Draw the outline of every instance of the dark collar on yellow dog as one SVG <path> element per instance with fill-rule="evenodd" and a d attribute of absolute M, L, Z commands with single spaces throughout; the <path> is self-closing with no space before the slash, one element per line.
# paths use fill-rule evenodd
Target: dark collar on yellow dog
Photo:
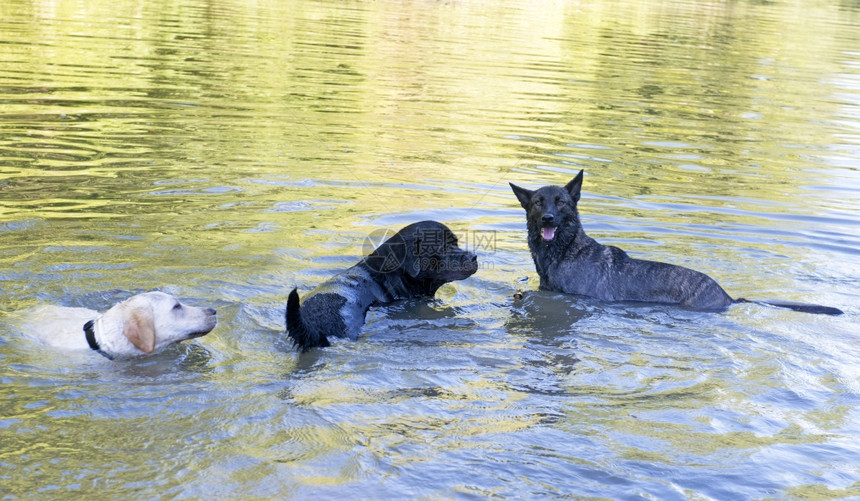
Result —
<path fill-rule="evenodd" d="M 95 338 L 94 328 L 95 320 L 90 320 L 84 324 L 83 329 L 85 336 L 87 342 L 91 349 L 97 352 L 110 360 L 113 360 L 113 357 L 102 351 L 100 346 Z"/>

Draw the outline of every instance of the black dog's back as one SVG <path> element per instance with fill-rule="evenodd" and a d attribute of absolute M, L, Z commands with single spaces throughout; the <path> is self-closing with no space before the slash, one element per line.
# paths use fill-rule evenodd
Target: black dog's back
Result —
<path fill-rule="evenodd" d="M 390 296 L 379 283 L 379 279 L 367 267 L 363 261 L 318 286 L 307 295 L 301 303 L 297 290 L 293 289 L 288 298 L 286 313 L 287 332 L 298 348 L 305 351 L 313 347 L 325 347 L 330 345 L 328 338 L 337 337 L 356 339 L 366 312 L 372 305 L 391 301 Z"/>
<path fill-rule="evenodd" d="M 723 311 L 735 302 L 747 302 L 743 299 L 735 301 L 711 278 L 700 272 L 672 264 L 631 258 L 620 248 L 600 244 L 585 234 L 579 219 L 577 204 L 580 198 L 583 175 L 582 170 L 566 187 L 546 186 L 533 191 L 511 184 L 511 188 L 527 213 L 528 242 L 541 282 L 541 288 L 559 292 L 584 295 L 608 301 L 637 301 L 676 304 L 700 311 Z M 774 301 L 767 304 L 810 313 L 841 314 L 839 309 L 809 304 Z"/>

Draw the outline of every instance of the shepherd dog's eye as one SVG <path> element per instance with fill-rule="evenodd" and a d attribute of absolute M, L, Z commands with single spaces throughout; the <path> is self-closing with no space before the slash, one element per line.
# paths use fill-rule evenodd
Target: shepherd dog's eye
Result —
<path fill-rule="evenodd" d="M 556 204 L 559 206 L 564 206 L 566 203 L 566 201 L 560 198 L 559 197 L 556 201 Z"/>

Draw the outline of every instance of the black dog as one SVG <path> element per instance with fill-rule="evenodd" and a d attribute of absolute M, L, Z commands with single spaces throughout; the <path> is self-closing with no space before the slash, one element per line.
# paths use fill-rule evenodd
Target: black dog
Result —
<path fill-rule="evenodd" d="M 723 311 L 733 303 L 750 302 L 742 298 L 734 300 L 712 279 L 703 273 L 676 265 L 632 258 L 619 248 L 600 244 L 586 235 L 579 220 L 577 205 L 580 198 L 583 175 L 582 171 L 564 187 L 546 186 L 532 191 L 510 184 L 513 191 L 527 213 L 528 242 L 540 280 L 540 287 L 547 290 L 589 296 L 608 301 L 635 301 L 677 304 L 699 311 Z M 835 315 L 842 314 L 841 309 L 801 303 L 769 301 L 765 304 L 806 312 Z"/>
<path fill-rule="evenodd" d="M 435 221 L 423 221 L 404 227 L 357 264 L 314 289 L 301 305 L 296 288 L 291 291 L 286 310 L 287 333 L 299 350 L 306 351 L 313 347 L 329 346 L 328 336 L 356 338 L 370 307 L 408 298 L 432 297 L 440 286 L 448 282 L 467 278 L 477 271 L 477 259 L 474 254 L 459 248 L 456 236 L 444 225 Z"/>

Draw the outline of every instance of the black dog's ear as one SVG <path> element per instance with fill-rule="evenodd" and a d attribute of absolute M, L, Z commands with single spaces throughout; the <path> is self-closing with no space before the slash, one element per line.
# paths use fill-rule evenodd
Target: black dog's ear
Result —
<path fill-rule="evenodd" d="M 404 272 L 412 278 L 416 278 L 419 274 L 421 270 L 419 254 L 418 249 L 420 245 L 420 240 L 412 243 L 415 248 L 409 249 L 410 243 L 407 242 L 404 246 L 405 253 L 402 259 L 401 266 Z"/>
<path fill-rule="evenodd" d="M 565 186 L 566 191 L 568 192 L 575 203 L 579 201 L 581 193 L 581 189 L 583 180 L 583 170 L 580 170 L 576 177 Z"/>
<path fill-rule="evenodd" d="M 417 257 L 417 249 L 421 242 L 409 236 L 405 237 L 398 233 L 387 242 L 389 251 L 385 258 L 385 268 L 388 272 L 399 271 L 405 272 L 409 277 L 416 278 L 420 272 L 420 263 Z"/>
<path fill-rule="evenodd" d="M 520 202 L 524 209 L 528 210 L 531 198 L 535 191 L 528 190 L 515 185 L 513 183 L 509 183 L 514 193 Z"/>
<path fill-rule="evenodd" d="M 383 274 L 404 272 L 413 277 L 417 276 L 419 271 L 416 265 L 416 261 L 411 249 L 408 248 L 411 242 L 405 240 L 401 234 L 395 234 L 394 236 L 385 241 L 376 248 L 372 253 L 365 257 L 363 261 L 369 269 L 374 272 Z"/>

